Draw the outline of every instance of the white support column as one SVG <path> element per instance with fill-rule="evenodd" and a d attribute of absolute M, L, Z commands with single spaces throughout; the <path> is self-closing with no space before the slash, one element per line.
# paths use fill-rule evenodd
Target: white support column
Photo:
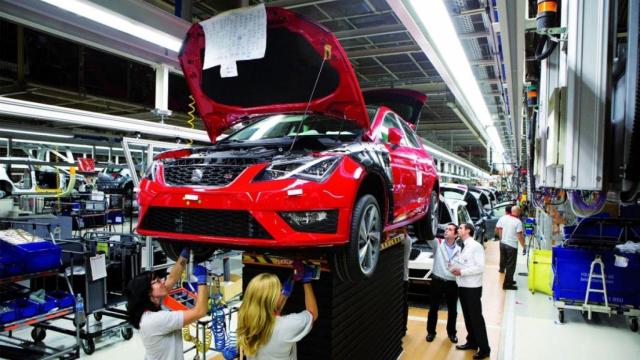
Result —
<path fill-rule="evenodd" d="M 153 111 L 156 115 L 158 115 L 162 117 L 171 115 L 171 112 L 168 108 L 169 86 L 168 82 L 169 80 L 169 67 L 163 64 L 159 64 L 155 69 L 156 76 L 155 97 L 155 107 Z"/>

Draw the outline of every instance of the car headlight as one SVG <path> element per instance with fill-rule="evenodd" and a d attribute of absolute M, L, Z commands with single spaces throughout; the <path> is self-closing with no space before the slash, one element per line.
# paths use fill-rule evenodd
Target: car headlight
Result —
<path fill-rule="evenodd" d="M 322 181 L 335 170 L 336 166 L 341 158 L 340 156 L 331 156 L 333 157 L 306 158 L 293 161 L 271 163 L 256 179 L 260 181 L 280 179 L 292 177 L 320 182 Z"/>
<path fill-rule="evenodd" d="M 328 233 L 335 233 L 337 230 L 338 210 L 320 210 L 318 211 L 279 212 L 280 216 L 295 230 L 301 232 Z"/>

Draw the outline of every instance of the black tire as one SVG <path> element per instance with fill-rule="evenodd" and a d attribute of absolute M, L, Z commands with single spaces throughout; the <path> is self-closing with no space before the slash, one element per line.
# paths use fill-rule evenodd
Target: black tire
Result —
<path fill-rule="evenodd" d="M 130 340 L 133 336 L 133 329 L 129 327 L 127 327 L 122 329 L 121 330 L 121 336 L 122 336 L 124 340 Z"/>
<path fill-rule="evenodd" d="M 46 331 L 43 329 L 38 327 L 34 327 L 31 332 L 31 336 L 34 342 L 40 342 L 44 340 L 46 336 Z"/>
<path fill-rule="evenodd" d="M 558 319 L 559 323 L 564 323 L 565 321 L 564 316 L 564 312 L 563 310 L 559 310 L 558 313 Z"/>
<path fill-rule="evenodd" d="M 439 207 L 438 209 L 439 201 L 439 195 L 435 188 L 431 193 L 430 200 L 428 208 L 428 212 L 426 216 L 419 220 L 414 224 L 415 231 L 418 241 L 422 242 L 426 242 L 432 240 L 436 237 L 437 233 L 439 217 Z"/>
<path fill-rule="evenodd" d="M 97 312 L 93 314 L 95 320 L 97 321 L 101 321 L 102 317 L 103 317 L 102 313 L 98 312 Z"/>
<path fill-rule="evenodd" d="M 354 282 L 371 278 L 376 269 L 380 253 L 380 247 L 382 239 L 382 229 L 383 223 L 379 205 L 375 197 L 369 194 L 366 194 L 357 200 L 353 211 L 351 223 L 349 243 L 344 247 L 337 250 L 334 256 L 334 269 L 341 280 L 346 281 Z"/>
<path fill-rule="evenodd" d="M 81 342 L 82 350 L 86 353 L 84 354 L 90 355 L 94 353 L 95 351 L 95 343 L 93 339 L 88 339 L 86 340 L 82 340 Z"/>
<path fill-rule="evenodd" d="M 194 261 L 199 263 L 208 260 L 212 256 L 216 249 L 208 246 L 198 246 L 188 242 L 180 242 L 164 239 L 157 239 L 162 249 L 169 258 L 174 261 L 177 261 L 181 251 L 186 246 L 190 247 L 194 255 Z"/>
<path fill-rule="evenodd" d="M 638 318 L 637 318 L 633 317 L 635 318 L 629 318 L 629 322 L 628 320 L 629 327 L 632 332 L 638 332 L 639 328 Z"/>

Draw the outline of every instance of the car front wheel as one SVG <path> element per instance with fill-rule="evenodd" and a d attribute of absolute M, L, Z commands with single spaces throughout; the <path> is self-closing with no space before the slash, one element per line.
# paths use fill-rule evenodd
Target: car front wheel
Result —
<path fill-rule="evenodd" d="M 334 258 L 334 268 L 337 272 L 339 278 L 344 281 L 357 281 L 371 278 L 376 269 L 380 253 L 380 248 L 382 237 L 382 217 L 379 205 L 375 197 L 368 193 L 357 200 L 352 216 L 350 242 L 343 248 L 337 251 Z"/>

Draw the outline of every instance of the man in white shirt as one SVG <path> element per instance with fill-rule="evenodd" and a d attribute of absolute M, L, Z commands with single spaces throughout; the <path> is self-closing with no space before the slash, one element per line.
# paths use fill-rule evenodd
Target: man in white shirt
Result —
<path fill-rule="evenodd" d="M 500 239 L 498 229 L 500 229 L 504 218 L 511 215 L 512 205 L 507 205 L 505 208 L 505 214 L 499 218 L 498 223 L 497 221 L 496 228 L 495 239 L 498 240 Z M 502 244 L 501 243 L 499 249 L 500 251 L 499 270 L 500 274 L 505 272 L 505 262 L 504 255 L 502 251 Z"/>
<path fill-rule="evenodd" d="M 516 266 L 518 242 L 525 248 L 525 242 L 523 234 L 523 225 L 519 218 L 521 211 L 520 206 L 513 206 L 511 210 L 511 214 L 501 217 L 496 225 L 496 233 L 500 238 L 500 246 L 501 260 L 504 260 L 504 264 L 505 274 L 503 285 L 503 290 L 517 290 L 514 279 L 514 275 Z"/>
<path fill-rule="evenodd" d="M 452 264 L 450 270 L 452 274 L 456 276 L 460 300 L 467 331 L 467 342 L 462 345 L 457 345 L 456 348 L 460 350 L 479 350 L 474 354 L 473 359 L 481 359 L 488 358 L 490 354 L 490 350 L 485 323 L 482 313 L 481 295 L 482 294 L 483 273 L 485 266 L 484 246 L 472 239 L 475 231 L 473 224 L 467 223 L 462 223 L 459 228 L 458 233 L 463 242 L 463 248 L 458 257 Z"/>
<path fill-rule="evenodd" d="M 438 314 L 441 299 L 444 296 L 446 300 L 448 313 L 447 328 L 448 337 L 453 344 L 458 342 L 456 327 L 457 315 L 458 287 L 456 282 L 456 278 L 449 270 L 450 264 L 454 263 L 457 258 L 460 254 L 461 249 L 456 243 L 458 226 L 450 222 L 445 229 L 444 239 L 438 238 L 431 241 L 431 245 L 434 259 L 431 277 L 431 304 L 428 315 L 426 341 L 431 342 L 435 339 Z"/>

